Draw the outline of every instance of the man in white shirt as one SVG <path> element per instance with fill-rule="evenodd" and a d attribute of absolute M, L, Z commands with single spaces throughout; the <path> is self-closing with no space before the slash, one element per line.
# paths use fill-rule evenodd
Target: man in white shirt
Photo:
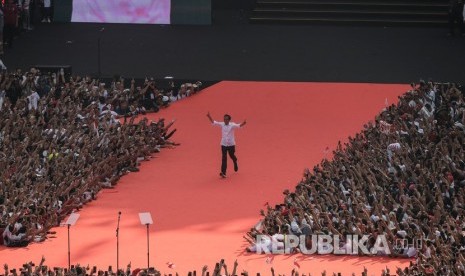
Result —
<path fill-rule="evenodd" d="M 227 154 L 228 152 L 230 157 L 233 161 L 234 165 L 234 170 L 238 171 L 237 157 L 235 155 L 235 143 L 234 130 L 243 126 L 247 123 L 245 119 L 241 124 L 233 123 L 235 122 L 231 122 L 231 116 L 227 114 L 224 115 L 224 122 L 218 122 L 213 120 L 209 112 L 208 111 L 207 116 L 211 123 L 216 126 L 220 126 L 222 129 L 222 137 L 221 141 L 222 157 L 222 162 L 220 175 L 222 178 L 226 178 L 227 160 Z"/>

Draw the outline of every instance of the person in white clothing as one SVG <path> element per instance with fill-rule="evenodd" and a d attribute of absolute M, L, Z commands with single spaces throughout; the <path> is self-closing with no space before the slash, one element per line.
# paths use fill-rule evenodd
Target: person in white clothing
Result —
<path fill-rule="evenodd" d="M 224 122 L 214 121 L 208 111 L 207 116 L 211 123 L 216 126 L 220 126 L 222 128 L 221 151 L 222 149 L 222 160 L 220 176 L 224 179 L 226 177 L 227 163 L 227 154 L 229 153 L 230 158 L 233 160 L 234 166 L 234 170 L 238 171 L 237 157 L 235 155 L 235 143 L 234 130 L 243 126 L 247 123 L 245 119 L 240 125 L 231 121 L 231 116 L 227 114 L 224 115 Z"/>
<path fill-rule="evenodd" d="M 6 94 L 5 90 L 0 90 L 0 112 L 2 109 L 3 104 Z"/>
<path fill-rule="evenodd" d="M 43 0 L 43 17 L 42 22 L 50 23 L 51 21 L 51 0 Z"/>
<path fill-rule="evenodd" d="M 23 246 L 27 245 L 27 241 L 26 232 L 25 234 L 24 231 L 17 230 L 16 231 L 14 226 L 12 225 L 8 225 L 2 234 L 3 239 L 4 243 L 7 247 L 12 247 Z M 24 233 L 14 233 L 16 232 L 22 232 Z"/>
<path fill-rule="evenodd" d="M 40 98 L 39 94 L 35 91 L 33 91 L 32 94 L 27 97 L 28 101 L 28 110 L 37 110 L 38 106 L 38 102 L 40 99 Z"/>
<path fill-rule="evenodd" d="M 388 145 L 387 149 L 388 161 L 390 162 L 392 161 L 392 157 L 393 153 L 400 150 L 401 148 L 401 147 L 400 143 L 392 143 Z"/>
<path fill-rule="evenodd" d="M 32 30 L 30 16 L 30 8 L 31 0 L 24 0 L 22 4 L 22 6 L 23 28 L 26 30 Z"/>

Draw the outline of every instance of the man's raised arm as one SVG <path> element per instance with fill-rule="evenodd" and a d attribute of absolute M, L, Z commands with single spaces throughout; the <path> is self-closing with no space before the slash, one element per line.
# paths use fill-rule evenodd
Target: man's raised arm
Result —
<path fill-rule="evenodd" d="M 246 124 L 246 120 L 244 118 L 244 120 L 240 125 L 240 127 L 242 127 Z"/>
<path fill-rule="evenodd" d="M 209 112 L 208 111 L 207 116 L 208 118 L 213 125 L 214 121 L 211 116 Z"/>

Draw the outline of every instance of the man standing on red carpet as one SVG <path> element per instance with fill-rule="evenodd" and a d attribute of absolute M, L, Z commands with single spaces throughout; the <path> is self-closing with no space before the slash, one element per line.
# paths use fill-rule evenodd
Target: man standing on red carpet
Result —
<path fill-rule="evenodd" d="M 222 131 L 221 147 L 222 153 L 222 160 L 220 176 L 224 179 L 226 177 L 227 161 L 227 154 L 228 152 L 230 157 L 233 161 L 234 165 L 234 170 L 238 171 L 237 157 L 235 155 L 235 145 L 234 130 L 243 126 L 247 123 L 245 119 L 241 124 L 233 123 L 235 122 L 231 122 L 231 116 L 227 114 L 224 115 L 224 122 L 214 121 L 208 111 L 207 116 L 213 125 L 221 127 Z"/>

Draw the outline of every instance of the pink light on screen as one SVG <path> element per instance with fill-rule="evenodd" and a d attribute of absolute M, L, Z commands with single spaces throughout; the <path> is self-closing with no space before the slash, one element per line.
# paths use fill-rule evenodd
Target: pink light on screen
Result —
<path fill-rule="evenodd" d="M 107 23 L 129 23 L 152 24 L 170 24 L 170 0 L 95 0 L 74 0 L 73 5 L 72 22 L 84 22 Z"/>

